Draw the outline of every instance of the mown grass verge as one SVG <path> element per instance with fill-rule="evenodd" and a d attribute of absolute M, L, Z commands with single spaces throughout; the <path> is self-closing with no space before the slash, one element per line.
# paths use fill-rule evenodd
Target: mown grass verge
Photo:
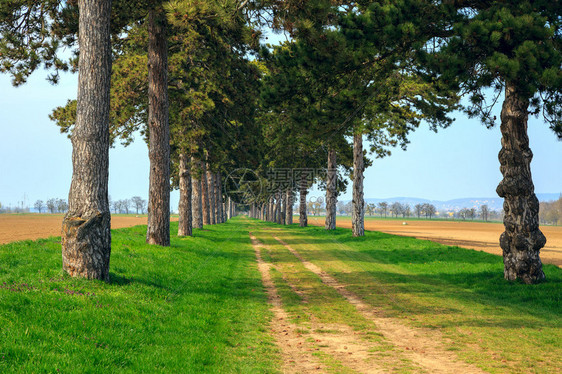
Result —
<path fill-rule="evenodd" d="M 173 372 L 196 373 L 261 373 L 276 372 L 280 362 L 277 349 L 267 330 L 270 313 L 248 235 L 247 221 L 239 220 L 194 231 L 194 238 L 179 238 L 173 235 L 171 248 L 145 245 L 146 225 L 113 231 L 110 283 L 72 279 L 61 273 L 61 251 L 59 238 L 20 242 L 0 246 L 0 372 Z M 176 232 L 178 223 L 172 223 L 172 233 Z"/>
<path fill-rule="evenodd" d="M 353 238 L 349 229 L 325 230 L 321 227 L 302 228 L 293 225 L 275 233 L 308 260 L 321 268 L 386 316 L 399 319 L 405 324 L 416 327 L 432 328 L 441 332 L 447 349 L 455 352 L 462 359 L 492 373 L 545 373 L 562 372 L 562 269 L 552 265 L 544 265 L 547 281 L 537 285 L 526 285 L 519 282 L 508 282 L 503 279 L 503 265 L 501 257 L 483 252 L 438 244 L 433 242 L 375 232 L 366 232 L 363 238 Z M 291 256 L 276 261 L 293 262 Z M 271 245 L 275 242 L 263 238 Z M 258 223 L 267 226 L 274 224 Z"/>

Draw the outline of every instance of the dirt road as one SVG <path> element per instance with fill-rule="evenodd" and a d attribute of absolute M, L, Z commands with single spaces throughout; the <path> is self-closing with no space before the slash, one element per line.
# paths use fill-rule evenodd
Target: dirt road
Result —
<path fill-rule="evenodd" d="M 485 251 L 491 253 L 501 255 L 502 251 L 499 245 L 499 236 L 505 230 L 502 223 L 487 223 L 456 221 L 409 220 L 405 221 L 366 218 L 365 223 L 365 230 L 379 231 L 396 235 L 409 236 L 433 241 L 452 246 L 457 246 Z M 547 238 L 547 244 L 541 251 L 541 258 L 543 262 L 562 266 L 562 227 L 541 226 L 541 230 Z M 351 219 L 347 217 L 337 217 L 337 227 L 351 228 Z M 308 216 L 308 223 L 314 225 L 324 225 L 324 217 Z"/>

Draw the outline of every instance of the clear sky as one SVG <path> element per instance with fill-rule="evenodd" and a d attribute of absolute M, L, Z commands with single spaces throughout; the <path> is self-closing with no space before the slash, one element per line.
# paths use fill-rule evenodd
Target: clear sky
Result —
<path fill-rule="evenodd" d="M 406 152 L 396 148 L 391 156 L 374 162 L 373 166 L 366 171 L 365 184 L 365 198 L 415 197 L 439 200 L 467 197 L 496 197 L 495 189 L 501 178 L 497 156 L 501 146 L 499 128 L 488 130 L 476 120 L 469 120 L 459 112 L 456 122 L 451 127 L 436 134 L 422 127 L 411 136 L 411 143 Z M 25 86 L 13 88 L 8 77 L 0 74 L 0 203 L 6 206 L 15 206 L 25 199 L 28 206 L 32 206 L 37 199 L 67 198 L 72 173 L 70 140 L 49 120 L 48 115 L 54 107 L 64 105 L 69 98 L 76 98 L 76 75 L 65 75 L 58 86 L 52 86 L 44 79 L 46 74 L 37 71 Z M 139 139 L 127 148 L 118 145 L 110 151 L 110 194 L 113 200 L 128 198 L 137 195 L 146 199 L 148 195 L 148 154 L 146 145 Z M 558 193 L 562 191 L 562 144 L 543 121 L 532 117 L 529 126 L 529 134 L 534 155 L 532 170 L 536 192 L 547 193 Z M 172 208 L 177 211 L 178 193 L 174 192 L 172 196 Z M 351 200 L 351 188 L 340 199 Z"/>

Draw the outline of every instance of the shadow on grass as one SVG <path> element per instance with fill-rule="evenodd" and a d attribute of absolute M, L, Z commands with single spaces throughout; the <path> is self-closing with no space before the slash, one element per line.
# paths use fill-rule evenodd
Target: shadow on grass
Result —
<path fill-rule="evenodd" d="M 399 236 L 368 232 L 364 237 L 354 238 L 349 233 L 324 233 L 325 238 L 319 238 L 309 235 L 299 235 L 301 238 L 283 238 L 288 245 L 303 245 L 310 244 L 328 246 L 339 246 L 338 251 L 344 253 L 348 250 L 347 246 L 353 247 L 352 253 L 359 251 L 369 256 L 363 257 L 361 261 L 388 264 L 421 264 L 445 262 L 450 262 L 472 264 L 487 264 L 494 265 L 502 262 L 502 257 L 484 252 L 453 246 L 446 246 L 431 241 Z M 314 252 L 300 249 L 303 253 Z"/>
<path fill-rule="evenodd" d="M 401 307 L 411 313 L 432 315 L 436 314 L 461 313 L 455 305 L 471 305 L 478 309 L 490 309 L 489 313 L 504 313 L 525 316 L 525 327 L 538 327 L 543 326 L 560 327 L 560 316 L 562 296 L 562 269 L 552 265 L 543 265 L 547 280 L 537 285 L 526 285 L 520 282 L 508 282 L 503 277 L 503 262 L 501 256 L 459 247 L 451 247 L 428 241 L 374 232 L 366 232 L 364 237 L 353 238 L 349 229 L 337 229 L 329 232 L 317 227 L 302 228 L 290 226 L 287 231 L 291 236 L 279 235 L 286 243 L 294 247 L 307 260 L 324 264 L 344 261 L 353 271 L 344 273 L 333 273 L 337 278 L 367 294 L 380 292 L 382 286 L 401 299 Z M 485 326 L 489 324 L 497 327 L 514 328 L 521 327 L 521 320 L 517 318 L 503 318 L 498 322 L 477 319 L 473 317 L 466 317 L 465 324 L 473 326 Z M 430 308 L 414 301 L 417 297 L 447 300 L 438 303 L 441 307 Z M 415 295 L 419 296 L 401 298 L 400 295 Z"/>

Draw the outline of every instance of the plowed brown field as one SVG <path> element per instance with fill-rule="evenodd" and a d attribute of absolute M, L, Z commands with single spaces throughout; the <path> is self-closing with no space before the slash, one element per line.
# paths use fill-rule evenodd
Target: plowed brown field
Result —
<path fill-rule="evenodd" d="M 503 224 L 497 223 L 464 222 L 456 221 L 423 221 L 408 220 L 405 226 L 401 220 L 383 220 L 366 218 L 365 223 L 365 229 L 435 241 L 444 244 L 485 251 L 491 253 L 501 255 L 501 249 L 498 244 L 500 234 L 503 232 Z M 0 244 L 22 240 L 45 238 L 51 236 L 60 236 L 63 215 L 37 214 L 26 214 L 22 215 L 0 214 Z M 562 227 L 540 226 L 547 239 L 547 244 L 541 251 L 541 258 L 544 263 L 550 263 L 562 267 Z M 112 216 L 112 228 L 120 228 L 147 224 L 147 216 Z M 351 220 L 347 217 L 337 217 L 337 225 L 340 227 L 351 228 Z M 324 217 L 309 216 L 309 225 L 324 225 Z M 294 222 L 298 222 L 297 216 Z"/>
<path fill-rule="evenodd" d="M 63 215 L 59 214 L 25 214 L 21 215 L 13 214 L 0 214 L 0 244 L 16 241 L 25 240 L 31 240 L 53 236 L 60 236 L 62 223 Z M 111 228 L 117 228 L 128 227 L 138 225 L 147 225 L 147 216 L 130 216 L 112 216 L 111 221 Z"/>
<path fill-rule="evenodd" d="M 379 231 L 396 235 L 409 236 L 433 241 L 448 245 L 481 250 L 491 253 L 501 255 L 502 253 L 499 243 L 500 234 L 505 230 L 502 223 L 488 223 L 453 221 L 412 220 L 404 221 L 366 218 L 365 223 L 365 230 Z M 543 262 L 553 264 L 562 267 L 562 226 L 541 226 L 541 230 L 547 238 L 547 244 L 541 251 L 541 258 Z M 337 217 L 337 227 L 351 228 L 351 219 L 347 217 Z M 309 224 L 324 226 L 324 217 L 308 216 Z M 296 216 L 295 222 L 299 222 Z M 403 222 L 408 223 L 403 226 Z"/>

